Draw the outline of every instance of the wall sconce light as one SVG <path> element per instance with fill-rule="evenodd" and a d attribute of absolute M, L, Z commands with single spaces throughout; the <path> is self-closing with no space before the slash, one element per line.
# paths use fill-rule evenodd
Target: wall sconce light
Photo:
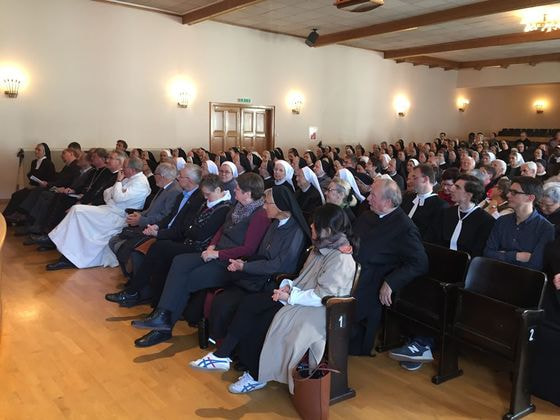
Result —
<path fill-rule="evenodd" d="M 465 112 L 466 109 L 470 102 L 468 99 L 461 98 L 457 101 L 458 111 L 461 112 Z"/>
<path fill-rule="evenodd" d="M 539 101 L 535 102 L 534 106 L 537 114 L 540 114 L 544 113 L 545 103 L 542 101 Z"/>
<path fill-rule="evenodd" d="M 291 110 L 292 114 L 296 115 L 300 115 L 303 105 L 304 99 L 303 95 L 299 92 L 292 92 L 288 97 L 288 104 Z"/>
<path fill-rule="evenodd" d="M 410 103 L 408 99 L 404 96 L 400 95 L 395 98 L 394 103 L 394 108 L 397 113 L 398 117 L 405 117 L 405 116 L 408 111 L 410 107 Z"/>
<path fill-rule="evenodd" d="M 177 102 L 177 107 L 182 108 L 187 108 L 192 105 L 193 100 L 195 96 L 195 88 L 193 83 L 186 79 L 181 76 L 179 76 L 172 81 L 170 85 L 170 91 L 171 97 Z"/>
<path fill-rule="evenodd" d="M 4 89 L 5 89 L 4 93 L 10 98 L 16 98 L 18 95 L 19 90 L 21 82 L 19 79 L 15 78 L 5 78 L 3 82 L 4 82 Z"/>
<path fill-rule="evenodd" d="M 186 91 L 182 91 L 177 93 L 177 103 L 178 107 L 183 108 L 188 108 L 190 100 L 190 93 Z"/>

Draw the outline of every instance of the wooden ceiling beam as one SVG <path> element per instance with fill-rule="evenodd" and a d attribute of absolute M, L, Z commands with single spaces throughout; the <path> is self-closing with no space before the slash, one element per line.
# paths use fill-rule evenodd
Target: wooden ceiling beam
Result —
<path fill-rule="evenodd" d="M 560 31 L 544 32 L 537 31 L 525 33 L 526 32 L 508 34 L 450 42 L 400 49 L 384 51 L 384 58 L 391 59 L 445 52 L 479 48 L 535 42 L 547 41 L 560 39 Z"/>
<path fill-rule="evenodd" d="M 262 0 L 224 0 L 205 6 L 182 15 L 182 23 L 192 25 L 239 9 L 261 2 Z"/>
<path fill-rule="evenodd" d="M 494 59 L 474 61 L 459 62 L 459 68 L 462 69 L 472 68 L 479 69 L 486 67 L 493 67 L 498 66 L 506 68 L 510 65 L 517 64 L 526 64 L 535 65 L 544 62 L 560 62 L 560 53 L 553 53 L 551 54 L 546 54 L 529 56 L 515 57 L 500 59 Z"/>
<path fill-rule="evenodd" d="M 457 20 L 477 17 L 527 8 L 555 3 L 560 3 L 560 0 L 487 0 L 476 3 L 397 20 L 329 34 L 321 35 L 315 44 L 315 47 L 323 46 L 366 37 L 431 25 Z"/>
<path fill-rule="evenodd" d="M 459 69 L 461 63 L 459 62 L 427 56 L 416 56 L 414 57 L 406 57 L 400 58 L 395 61 L 398 63 L 410 63 L 414 65 L 414 66 L 423 65 L 427 66 L 431 68 L 438 67 L 443 68 L 447 70 L 454 69 Z"/>

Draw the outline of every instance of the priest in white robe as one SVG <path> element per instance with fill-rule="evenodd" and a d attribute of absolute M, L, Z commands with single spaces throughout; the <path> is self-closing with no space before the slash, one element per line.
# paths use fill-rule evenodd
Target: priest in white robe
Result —
<path fill-rule="evenodd" d="M 125 208 L 142 209 L 146 199 L 151 191 L 149 183 L 142 171 L 143 163 L 139 158 L 131 157 L 125 161 L 123 170 L 118 173 L 117 180 L 114 185 L 103 192 L 106 205 L 97 206 L 85 205 L 74 205 L 60 224 L 48 234 L 62 256 L 58 262 L 46 265 L 49 271 L 72 267 L 83 268 L 102 266 L 118 267 L 118 261 L 108 245 L 109 239 L 121 231 L 126 224 L 126 215 Z"/>

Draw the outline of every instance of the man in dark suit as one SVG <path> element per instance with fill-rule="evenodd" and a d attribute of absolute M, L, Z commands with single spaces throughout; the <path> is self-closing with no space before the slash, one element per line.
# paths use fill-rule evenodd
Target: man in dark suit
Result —
<path fill-rule="evenodd" d="M 449 206 L 446 202 L 433 192 L 433 186 L 435 182 L 435 174 L 431 165 L 427 164 L 422 164 L 413 169 L 412 175 L 416 194 L 409 194 L 403 198 L 401 207 L 405 213 L 409 216 L 418 228 L 422 239 L 428 242 L 433 242 L 435 239 L 435 224 L 439 223 L 439 219 L 443 210 Z"/>
<path fill-rule="evenodd" d="M 379 179 L 373 183 L 368 200 L 371 211 L 364 212 L 355 222 L 354 231 L 360 238 L 360 249 L 355 257 L 362 267 L 360 279 L 355 294 L 357 305 L 351 340 L 350 353 L 358 355 L 370 355 L 373 347 L 376 333 L 380 322 L 383 305 L 390 306 L 392 293 L 396 292 L 416 277 L 425 274 L 428 270 L 428 260 L 417 227 L 401 208 L 402 196 L 398 186 L 393 180 Z"/>
<path fill-rule="evenodd" d="M 193 164 L 187 164 L 179 173 L 177 179 L 182 192 L 176 199 L 173 208 L 167 215 L 156 222 L 146 225 L 143 230 L 127 237 L 126 242 L 116 243 L 118 239 L 110 243 L 111 248 L 116 254 L 123 272 L 125 276 L 130 277 L 134 271 L 138 271 L 145 257 L 143 253 L 133 252 L 135 247 L 149 239 L 155 237 L 158 241 L 163 240 L 169 240 L 183 242 L 183 237 L 184 227 L 190 225 L 194 219 L 198 211 L 204 202 L 204 198 L 199 188 L 199 186 L 202 176 L 201 168 Z"/>

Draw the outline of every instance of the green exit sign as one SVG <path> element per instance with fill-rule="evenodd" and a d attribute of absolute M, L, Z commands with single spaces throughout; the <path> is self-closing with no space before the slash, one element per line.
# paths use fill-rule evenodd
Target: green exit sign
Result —
<path fill-rule="evenodd" d="M 238 98 L 237 101 L 239 103 L 248 103 L 248 104 L 252 102 L 250 98 Z"/>

